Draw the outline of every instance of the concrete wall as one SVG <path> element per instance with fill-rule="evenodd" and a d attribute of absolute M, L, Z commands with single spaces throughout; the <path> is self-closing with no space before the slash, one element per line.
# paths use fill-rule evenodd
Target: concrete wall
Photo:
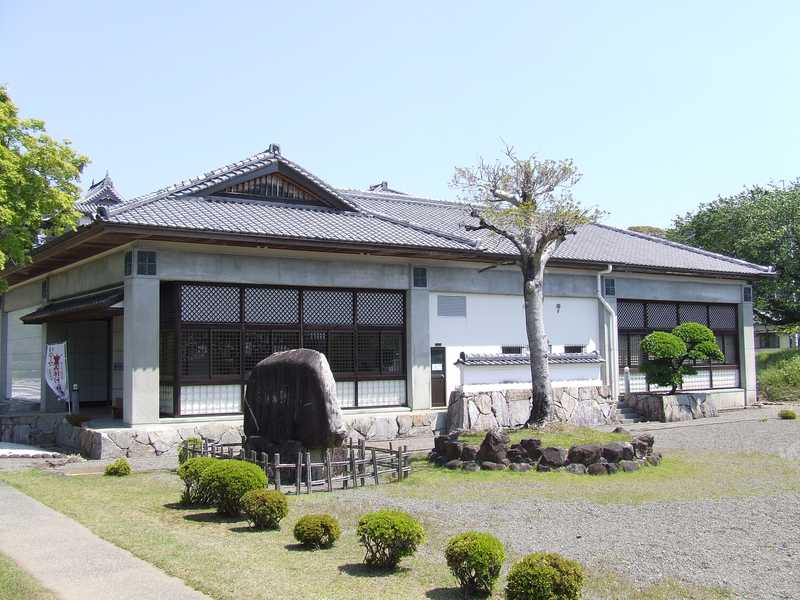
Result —
<path fill-rule="evenodd" d="M 123 343 L 124 354 L 123 365 L 123 418 L 127 424 L 157 423 L 159 419 L 159 314 L 160 283 L 157 277 L 134 276 L 125 278 L 124 338 Z"/>
<path fill-rule="evenodd" d="M 111 286 L 122 282 L 124 265 L 124 251 L 119 251 L 112 254 L 106 255 L 95 260 L 81 264 L 70 270 L 55 273 L 49 277 L 49 296 L 50 300 L 76 295 L 81 293 Z"/>

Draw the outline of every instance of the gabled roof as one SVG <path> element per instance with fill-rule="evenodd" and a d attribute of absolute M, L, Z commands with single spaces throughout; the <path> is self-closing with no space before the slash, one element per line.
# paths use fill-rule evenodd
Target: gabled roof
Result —
<path fill-rule="evenodd" d="M 93 215 L 99 206 L 114 206 L 125 202 L 124 198 L 116 189 L 107 171 L 105 177 L 98 182 L 93 182 L 84 195 L 75 205 L 76 209 L 85 215 Z"/>
<path fill-rule="evenodd" d="M 366 251 L 394 253 L 407 250 L 414 255 L 446 256 L 488 261 L 496 261 L 513 258 L 517 254 L 510 242 L 488 231 L 467 231 L 466 226 L 475 222 L 465 204 L 411 196 L 392 189 L 383 181 L 367 190 L 336 189 L 299 165 L 283 157 L 275 144 L 267 150 L 204 174 L 126 201 L 115 191 L 109 177 L 91 187 L 82 202 L 87 209 L 103 206 L 96 218 L 98 224 L 159 229 L 162 240 L 167 235 L 222 236 L 240 235 L 247 237 L 247 243 L 291 243 L 293 248 L 305 244 L 316 247 L 328 245 L 331 249 L 361 247 Z M 553 257 L 553 264 L 596 266 L 610 264 L 622 269 L 679 272 L 743 278 L 774 274 L 769 268 L 642 234 L 598 224 L 582 226 L 559 247 Z M 311 193 L 300 202 L 264 196 L 258 198 L 229 193 L 232 186 L 275 173 Z"/>

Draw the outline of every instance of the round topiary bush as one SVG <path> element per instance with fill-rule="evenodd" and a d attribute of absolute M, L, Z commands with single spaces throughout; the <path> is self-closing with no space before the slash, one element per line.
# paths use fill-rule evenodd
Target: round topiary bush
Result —
<path fill-rule="evenodd" d="M 241 509 L 253 527 L 259 529 L 278 529 L 280 521 L 288 514 L 288 505 L 285 495 L 279 491 L 260 488 L 250 490 L 242 496 L 240 501 Z"/>
<path fill-rule="evenodd" d="M 203 439 L 196 437 L 191 437 L 185 440 L 185 444 L 181 442 L 178 454 L 179 464 L 184 464 L 192 455 L 189 451 L 189 449 L 194 449 L 198 450 L 202 449 L 203 443 Z"/>
<path fill-rule="evenodd" d="M 131 474 L 131 467 L 128 461 L 124 458 L 119 458 L 105 467 L 104 475 L 109 476 L 127 476 Z"/>
<path fill-rule="evenodd" d="M 780 419 L 789 420 L 793 420 L 797 418 L 797 415 L 795 411 L 787 409 L 779 411 L 778 415 Z"/>
<path fill-rule="evenodd" d="M 367 565 L 378 568 L 395 568 L 403 557 L 413 555 L 418 545 L 425 540 L 425 532 L 420 523 L 410 515 L 404 512 L 391 510 L 382 510 L 363 515 L 359 521 L 356 532 L 360 542 L 365 547 L 366 552 L 364 560 Z"/>
<path fill-rule="evenodd" d="M 238 516 L 241 511 L 241 500 L 246 492 L 265 488 L 267 484 L 267 478 L 263 471 L 258 465 L 244 461 L 232 459 L 215 459 L 215 462 L 206 467 L 200 476 L 199 484 L 203 494 L 207 494 L 207 498 L 210 504 L 216 506 L 218 513 L 230 516 Z"/>
<path fill-rule="evenodd" d="M 338 522 L 333 516 L 325 514 L 314 514 L 301 517 L 294 526 L 294 536 L 297 541 L 306 547 L 315 549 L 322 548 L 330 548 L 340 536 L 341 531 Z"/>
<path fill-rule="evenodd" d="M 445 556 L 448 566 L 453 574 L 459 581 L 465 595 L 470 593 L 487 594 L 491 593 L 494 584 L 499 576 L 505 557 L 504 547 L 498 539 L 489 534 L 471 531 L 455 536 L 449 540 L 445 550 Z"/>
<path fill-rule="evenodd" d="M 203 472 L 211 465 L 216 463 L 218 459 L 211 457 L 193 457 L 180 465 L 177 471 L 178 476 L 182 479 L 185 485 L 185 489 L 182 494 L 181 503 L 189 505 L 211 505 L 212 501 L 207 490 L 202 487 L 200 483 L 200 478 Z"/>
<path fill-rule="evenodd" d="M 583 583 L 583 569 L 580 564 L 555 553 L 538 552 L 526 556 L 514 565 L 509 572 L 505 592 L 506 600 L 580 600 Z"/>

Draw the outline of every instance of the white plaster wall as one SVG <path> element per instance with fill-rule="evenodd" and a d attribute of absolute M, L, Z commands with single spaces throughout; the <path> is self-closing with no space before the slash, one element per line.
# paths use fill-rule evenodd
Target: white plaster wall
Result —
<path fill-rule="evenodd" d="M 529 365 L 490 366 L 470 366 L 458 365 L 461 386 L 474 386 L 505 384 L 522 383 L 529 385 L 531 380 L 530 369 Z M 578 385 L 587 386 L 602 385 L 600 369 L 601 364 L 550 364 L 550 370 L 553 387 L 561 387 Z M 499 385 L 498 390 L 505 386 Z"/>
<path fill-rule="evenodd" d="M 30 307 L 19 310 L 13 311 L 8 314 L 8 353 L 7 376 L 9 384 L 11 397 L 35 401 L 40 399 L 41 393 L 42 337 L 42 325 L 25 325 L 20 318 L 34 311 L 38 307 Z"/>
<path fill-rule="evenodd" d="M 430 293 L 430 345 L 440 345 L 446 347 L 447 396 L 461 384 L 461 375 L 456 364 L 460 354 L 488 354 L 499 353 L 503 345 L 527 345 L 523 298 L 519 295 L 491 294 L 443 294 L 445 295 L 466 295 L 466 317 L 439 317 L 437 310 L 439 293 Z M 560 297 L 545 297 L 545 326 L 554 353 L 563 352 L 565 345 L 582 345 L 587 352 L 598 350 L 599 322 L 598 300 L 591 298 Z"/>

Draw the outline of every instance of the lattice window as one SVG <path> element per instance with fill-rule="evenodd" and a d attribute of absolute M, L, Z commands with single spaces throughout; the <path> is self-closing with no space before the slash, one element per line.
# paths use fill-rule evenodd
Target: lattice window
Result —
<path fill-rule="evenodd" d="M 358 337 L 357 349 L 358 355 L 358 371 L 362 373 L 380 373 L 380 332 L 359 332 Z"/>
<path fill-rule="evenodd" d="M 704 325 L 708 325 L 707 305 L 697 304 L 679 304 L 679 315 L 681 323 L 694 322 L 699 323 Z"/>
<path fill-rule="evenodd" d="M 303 315 L 304 323 L 312 325 L 323 325 L 348 326 L 353 324 L 353 293 L 348 291 L 330 290 L 308 290 L 303 293 Z"/>
<path fill-rule="evenodd" d="M 335 373 L 350 373 L 354 371 L 353 346 L 353 341 L 354 335 L 350 332 L 329 332 L 329 350 L 327 356 L 331 369 Z"/>
<path fill-rule="evenodd" d="M 209 377 L 209 330 L 184 330 L 181 335 L 181 373 L 186 376 Z"/>
<path fill-rule="evenodd" d="M 659 303 L 647 303 L 647 325 L 649 329 L 660 330 L 672 330 L 677 324 L 676 304 Z"/>
<path fill-rule="evenodd" d="M 380 292 L 358 292 L 356 296 L 357 310 L 357 321 L 359 325 L 374 326 L 402 326 L 404 322 L 404 305 L 402 293 Z"/>
<path fill-rule="evenodd" d="M 327 332 L 323 331 L 306 331 L 304 334 L 303 347 L 314 350 L 327 355 Z"/>
<path fill-rule="evenodd" d="M 710 327 L 715 330 L 722 329 L 728 329 L 733 330 L 737 328 L 737 322 L 736 307 L 732 305 L 716 305 L 712 304 L 709 308 L 709 315 Z"/>
<path fill-rule="evenodd" d="M 617 319 L 619 329 L 645 329 L 644 304 L 640 302 L 635 302 L 619 301 L 617 305 Z"/>
<path fill-rule="evenodd" d="M 289 331 L 276 331 L 272 333 L 272 353 L 300 348 L 299 332 Z"/>
<path fill-rule="evenodd" d="M 241 182 L 224 189 L 222 193 L 233 194 L 240 194 L 254 196 L 259 196 L 269 198 L 306 201 L 314 201 L 318 199 L 313 195 L 281 176 L 276 174 L 271 174 L 258 177 Z"/>
<path fill-rule="evenodd" d="M 244 371 L 249 372 L 262 360 L 272 354 L 271 332 L 267 331 L 246 331 L 244 334 L 243 355 Z"/>
<path fill-rule="evenodd" d="M 724 356 L 724 364 L 737 364 L 738 352 L 738 336 L 731 334 L 720 334 L 718 333 L 715 335 L 717 344 L 722 351 Z M 718 363 L 720 361 L 713 361 Z"/>
<path fill-rule="evenodd" d="M 244 292 L 245 296 L 245 322 L 252 323 L 287 324 L 295 324 L 299 322 L 299 290 L 288 288 L 246 288 Z"/>
<path fill-rule="evenodd" d="M 215 330 L 211 332 L 211 377 L 237 375 L 240 373 L 240 332 L 231 330 Z"/>
<path fill-rule="evenodd" d="M 381 337 L 381 372 L 384 374 L 389 374 L 393 375 L 402 373 L 403 367 L 402 363 L 403 353 L 403 335 L 398 333 L 384 332 Z"/>
<path fill-rule="evenodd" d="M 239 288 L 235 287 L 192 285 L 182 285 L 181 290 L 181 320 L 188 322 L 222 322 L 231 323 L 240 321 Z"/>

